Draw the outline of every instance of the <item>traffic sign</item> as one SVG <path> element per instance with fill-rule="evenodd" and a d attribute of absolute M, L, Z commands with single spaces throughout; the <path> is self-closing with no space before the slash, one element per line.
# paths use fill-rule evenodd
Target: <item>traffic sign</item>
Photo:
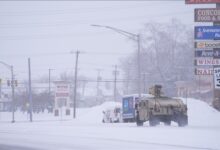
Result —
<path fill-rule="evenodd" d="M 220 9 L 218 8 L 197 8 L 199 9 L 195 9 L 194 12 L 194 21 L 197 22 L 219 22 L 220 20 Z"/>
<path fill-rule="evenodd" d="M 220 89 L 220 68 L 218 67 L 216 68 L 214 68 L 214 79 L 215 85 L 215 89 Z"/>
<path fill-rule="evenodd" d="M 216 39 L 216 40 L 220 39 L 220 26 L 196 26 L 194 32 L 195 30 L 195 39 L 199 40 L 212 39 Z"/>
<path fill-rule="evenodd" d="M 209 4 L 216 3 L 220 3 L 220 0 L 185 0 L 185 3 L 188 4 Z"/>

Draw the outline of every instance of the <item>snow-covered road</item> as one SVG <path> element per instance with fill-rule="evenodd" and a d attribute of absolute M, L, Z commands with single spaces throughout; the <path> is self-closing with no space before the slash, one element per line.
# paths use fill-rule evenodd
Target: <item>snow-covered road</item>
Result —
<path fill-rule="evenodd" d="M 169 150 L 194 150 L 198 149 L 215 150 L 220 150 L 220 114 L 211 108 L 206 104 L 198 101 L 189 102 L 189 126 L 182 128 L 178 127 L 174 122 L 171 127 L 162 125 L 155 127 L 149 127 L 148 123 L 145 123 L 143 127 L 137 127 L 135 123 L 101 124 L 101 112 L 106 104 L 88 109 L 78 110 L 79 117 L 74 120 L 70 118 L 62 121 L 58 119 L 51 121 L 47 121 L 43 119 L 41 121 L 37 120 L 31 123 L 27 122 L 17 122 L 13 124 L 8 122 L 0 121 L 0 150 L 20 149 L 55 150 L 113 150 L 140 150 L 144 149 Z"/>
<path fill-rule="evenodd" d="M 136 125 L 131 123 L 127 124 L 82 124 L 77 122 L 71 121 L 66 121 L 62 122 L 55 122 L 51 123 L 46 122 L 32 123 L 19 123 L 15 125 L 13 124 L 8 125 L 8 124 L 1 125 L 0 134 L 0 144 L 23 146 L 39 149 L 63 150 L 76 149 L 84 150 L 95 149 L 142 149 L 203 149 L 220 149 L 220 144 L 217 139 L 220 139 L 220 128 L 188 127 L 184 128 L 180 128 L 176 126 L 166 127 L 162 125 L 157 127 L 151 127 L 147 126 L 141 127 L 136 127 Z"/>

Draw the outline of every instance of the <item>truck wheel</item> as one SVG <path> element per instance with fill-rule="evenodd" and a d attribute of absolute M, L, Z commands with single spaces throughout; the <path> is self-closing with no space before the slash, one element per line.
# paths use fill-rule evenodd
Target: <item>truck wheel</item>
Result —
<path fill-rule="evenodd" d="M 171 124 L 171 120 L 167 120 L 163 123 L 167 126 L 170 126 Z"/>
<path fill-rule="evenodd" d="M 159 120 L 158 119 L 154 117 L 150 117 L 149 122 L 150 127 L 151 126 L 155 126 L 159 124 Z"/>
<path fill-rule="evenodd" d="M 143 126 L 143 121 L 140 120 L 139 115 L 137 112 L 136 121 L 137 126 Z"/>
<path fill-rule="evenodd" d="M 182 115 L 178 118 L 178 125 L 179 127 L 183 127 L 188 125 L 188 116 Z"/>
<path fill-rule="evenodd" d="M 143 122 L 142 121 L 138 121 L 136 122 L 137 126 L 143 126 Z"/>

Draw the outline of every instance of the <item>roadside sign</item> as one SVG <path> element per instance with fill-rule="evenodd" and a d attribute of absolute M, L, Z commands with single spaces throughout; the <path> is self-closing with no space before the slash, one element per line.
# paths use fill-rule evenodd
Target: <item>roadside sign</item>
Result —
<path fill-rule="evenodd" d="M 220 49 L 215 49 L 213 50 L 196 50 L 195 53 L 195 57 L 209 57 L 220 58 Z"/>
<path fill-rule="evenodd" d="M 185 3 L 188 4 L 209 4 L 216 3 L 220 3 L 220 0 L 185 0 Z"/>
<path fill-rule="evenodd" d="M 195 39 L 199 40 L 212 39 L 216 39 L 216 40 L 220 39 L 220 26 L 196 26 L 194 32 L 195 30 Z"/>
<path fill-rule="evenodd" d="M 195 65 L 200 66 L 213 66 L 220 65 L 220 59 L 206 58 L 197 58 L 195 62 Z"/>
<path fill-rule="evenodd" d="M 200 49 L 209 49 L 216 48 L 220 48 L 220 41 L 204 41 L 200 42 L 195 42 L 195 48 Z"/>
<path fill-rule="evenodd" d="M 219 22 L 220 20 L 220 9 L 218 8 L 197 8 L 199 9 L 195 9 L 194 12 L 194 21 L 197 22 Z"/>
<path fill-rule="evenodd" d="M 214 68 L 214 77 L 215 89 L 220 89 L 220 68 L 218 67 L 216 68 Z"/>
<path fill-rule="evenodd" d="M 213 69 L 211 68 L 195 68 L 195 75 L 213 75 Z"/>

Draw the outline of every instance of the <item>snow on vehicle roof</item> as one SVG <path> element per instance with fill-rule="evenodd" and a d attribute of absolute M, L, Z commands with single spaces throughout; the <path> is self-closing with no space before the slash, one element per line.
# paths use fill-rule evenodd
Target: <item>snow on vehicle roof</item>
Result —
<path fill-rule="evenodd" d="M 128 97 L 139 97 L 139 94 L 131 94 L 127 95 L 123 95 L 123 98 Z M 153 95 L 149 94 L 141 94 L 141 97 L 155 97 Z"/>

